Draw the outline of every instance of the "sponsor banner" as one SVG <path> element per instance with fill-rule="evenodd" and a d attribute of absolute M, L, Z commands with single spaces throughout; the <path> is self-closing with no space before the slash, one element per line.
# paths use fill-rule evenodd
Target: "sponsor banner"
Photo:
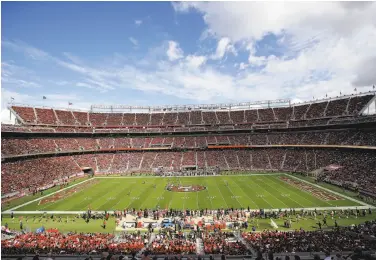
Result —
<path fill-rule="evenodd" d="M 148 228 L 149 226 L 150 223 L 152 227 L 153 228 L 157 228 L 158 227 L 158 223 L 156 222 L 144 222 L 143 225 L 144 228 Z"/>
<path fill-rule="evenodd" d="M 16 196 L 20 194 L 20 192 L 18 191 L 16 192 L 10 193 L 2 195 L 1 198 L 3 199 L 4 198 L 8 198 Z"/>
<path fill-rule="evenodd" d="M 326 165 L 325 170 L 330 171 L 335 171 L 341 168 L 342 168 L 344 167 L 339 165 L 333 164 L 327 166 Z"/>
<path fill-rule="evenodd" d="M 125 228 L 135 228 L 136 227 L 136 223 L 134 222 L 123 222 L 122 227 Z"/>
<path fill-rule="evenodd" d="M 365 190 L 360 190 L 360 194 L 366 196 L 372 197 L 372 198 L 376 199 L 376 194 Z"/>

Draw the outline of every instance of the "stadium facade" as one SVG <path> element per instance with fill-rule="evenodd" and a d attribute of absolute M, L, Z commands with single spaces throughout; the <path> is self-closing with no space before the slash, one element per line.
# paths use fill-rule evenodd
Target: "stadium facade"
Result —
<path fill-rule="evenodd" d="M 83 175 L 89 171 L 95 175 L 103 175 L 145 173 L 155 174 L 190 171 L 205 173 L 218 169 L 220 173 L 235 172 L 290 172 L 316 176 L 323 181 L 355 191 L 366 197 L 376 198 L 376 92 L 370 92 L 353 95 L 293 104 L 288 100 L 279 100 L 248 103 L 146 107 L 136 107 L 117 105 L 109 106 L 93 105 L 89 111 L 82 111 L 71 109 L 60 109 L 12 104 L 9 109 L 16 118 L 16 125 L 2 125 L 2 203 L 27 195 L 39 190 L 47 189 L 68 179 Z M 254 249 L 258 247 L 251 242 L 256 238 L 244 235 L 242 239 L 248 241 L 247 245 Z"/>

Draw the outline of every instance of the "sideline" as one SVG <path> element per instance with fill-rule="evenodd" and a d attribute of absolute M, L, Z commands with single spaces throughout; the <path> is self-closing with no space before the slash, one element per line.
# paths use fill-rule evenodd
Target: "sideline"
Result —
<path fill-rule="evenodd" d="M 39 200 L 39 201 L 43 199 L 53 195 L 60 192 L 74 187 L 78 185 L 82 184 L 86 182 L 94 179 L 95 178 L 91 178 L 77 183 L 65 188 L 59 190 L 46 195 L 33 200 L 27 202 L 10 209 L 7 210 L 1 213 L 5 214 L 9 214 L 13 211 L 17 209 L 35 202 Z M 39 211 L 35 211 L 33 212 L 37 212 Z M 15 213 L 17 212 L 12 212 Z"/>
<path fill-rule="evenodd" d="M 282 210 L 283 211 L 287 210 L 294 209 L 297 211 L 303 210 L 314 211 L 315 209 L 319 211 L 330 210 L 342 210 L 354 209 L 352 210 L 359 209 L 375 209 L 376 207 L 372 206 L 369 207 L 365 206 L 342 206 L 340 207 L 322 207 L 302 208 L 280 208 L 268 209 L 264 209 L 265 212 L 276 211 Z M 12 213 L 16 214 L 14 215 L 21 214 L 57 214 L 55 215 L 61 214 L 66 215 L 81 214 L 87 212 L 85 211 L 16 211 Z M 104 213 L 105 211 L 92 211 L 92 213 Z M 251 212 L 259 211 L 259 209 L 250 209 L 250 213 Z M 106 212 L 111 214 L 115 212 L 110 210 L 108 211 L 106 211 Z"/>
<path fill-rule="evenodd" d="M 353 198 L 348 196 L 326 188 L 316 184 L 312 183 L 300 178 L 290 174 L 285 174 L 285 175 L 301 181 L 306 183 L 317 188 L 324 190 L 337 195 L 341 197 L 345 198 L 354 202 L 356 202 L 364 206 L 365 206 L 373 208 L 375 207 L 366 203 Z"/>
<path fill-rule="evenodd" d="M 342 197 L 360 204 L 364 206 L 362 206 L 324 207 L 302 208 L 295 208 L 295 210 L 330 210 L 361 209 L 376 208 L 376 207 L 355 199 L 342 194 L 320 186 L 299 178 L 287 173 L 262 173 L 258 174 L 236 175 L 221 175 L 199 176 L 177 176 L 180 178 L 206 177 L 214 177 L 235 176 L 254 176 L 277 175 L 285 175 L 299 180 L 308 184 L 335 194 Z M 14 211 L 15 210 L 45 198 L 53 195 L 60 192 L 71 188 L 84 183 L 91 180 L 98 179 L 117 179 L 152 178 L 159 178 L 154 176 L 120 176 L 118 177 L 105 176 L 101 177 L 94 177 L 72 185 L 72 186 L 61 189 L 52 193 L 22 204 L 15 207 L 2 212 L 2 214 L 10 214 L 13 210 L 13 214 L 42 214 L 46 213 L 53 214 L 79 214 L 87 211 L 22 211 Z M 293 208 L 278 208 L 276 209 L 263 209 L 268 212 L 270 211 L 289 210 Z M 104 211 L 92 211 L 99 213 L 104 213 Z M 251 211 L 255 211 L 260 209 L 251 209 Z M 108 211 L 106 212 L 113 213 L 113 211 Z"/>
<path fill-rule="evenodd" d="M 215 175 L 211 175 L 191 176 L 144 176 L 96 176 L 93 178 L 104 179 L 125 179 L 130 178 L 128 179 L 137 178 L 191 178 L 210 177 L 228 177 L 235 176 L 233 177 L 241 176 L 239 177 L 254 176 L 262 176 L 269 175 L 267 176 L 282 175 L 286 173 L 281 172 L 279 173 L 263 173 L 247 174 L 243 174 Z"/>

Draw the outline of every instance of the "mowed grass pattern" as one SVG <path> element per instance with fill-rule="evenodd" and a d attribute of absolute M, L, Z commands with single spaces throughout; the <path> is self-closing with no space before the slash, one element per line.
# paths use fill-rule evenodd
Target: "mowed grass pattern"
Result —
<path fill-rule="evenodd" d="M 280 179 L 282 175 L 264 175 L 230 176 L 190 177 L 171 178 L 153 177 L 127 177 L 97 178 L 98 182 L 85 189 L 79 191 L 64 199 L 40 205 L 36 202 L 20 207 L 18 211 L 78 211 L 87 210 L 90 206 L 91 210 L 121 210 L 131 208 L 141 209 L 148 208 L 196 209 L 239 208 L 263 209 L 324 207 L 343 206 L 359 206 L 360 204 L 347 199 L 327 201 L 322 200 L 305 191 L 300 190 L 286 183 Z M 184 185 L 205 185 L 206 190 L 198 192 L 175 192 L 167 191 L 166 187 L 169 182 L 180 183 Z"/>

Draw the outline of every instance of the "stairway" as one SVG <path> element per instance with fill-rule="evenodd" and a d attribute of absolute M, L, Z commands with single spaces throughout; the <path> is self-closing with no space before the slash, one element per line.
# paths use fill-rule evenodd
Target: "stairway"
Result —
<path fill-rule="evenodd" d="M 145 253 L 146 249 L 150 246 L 148 245 L 151 245 L 155 238 L 155 235 L 156 234 L 152 233 L 149 240 L 148 244 L 138 252 L 136 256 L 139 257 L 141 257 L 144 251 Z"/>
<path fill-rule="evenodd" d="M 196 254 L 199 255 L 203 255 L 205 254 L 203 241 L 202 240 L 201 238 L 196 238 Z"/>
<path fill-rule="evenodd" d="M 245 241 L 243 237 L 242 237 L 240 232 L 234 232 L 234 234 L 238 241 L 242 241 L 240 242 L 243 243 L 246 247 L 248 251 L 252 253 L 252 255 L 257 255 L 257 252 Z"/>

